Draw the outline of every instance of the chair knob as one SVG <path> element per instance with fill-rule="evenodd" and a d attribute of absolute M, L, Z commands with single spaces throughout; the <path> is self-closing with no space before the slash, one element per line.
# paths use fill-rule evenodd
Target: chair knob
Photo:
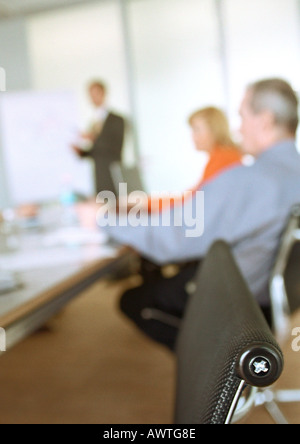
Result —
<path fill-rule="evenodd" d="M 272 385 L 281 375 L 283 368 L 283 358 L 280 352 L 273 346 L 269 344 L 256 344 L 244 350 L 240 356 L 239 356 L 237 372 L 239 377 L 244 380 L 246 383 L 256 387 L 266 387 Z"/>

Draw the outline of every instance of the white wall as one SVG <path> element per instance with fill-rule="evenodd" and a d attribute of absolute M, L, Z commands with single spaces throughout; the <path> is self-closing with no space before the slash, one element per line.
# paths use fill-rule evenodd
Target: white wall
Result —
<path fill-rule="evenodd" d="M 191 113 L 203 106 L 213 104 L 225 107 L 216 15 L 214 1 L 210 0 L 130 0 L 129 21 L 131 33 L 135 78 L 136 97 L 138 113 L 138 130 L 141 153 L 148 189 L 158 191 L 180 191 L 195 185 L 199 180 L 204 164 L 203 155 L 195 152 L 187 120 Z"/>
<path fill-rule="evenodd" d="M 28 51 L 26 25 L 25 20 L 19 18 L 12 20 L 7 20 L 0 22 L 0 67 L 5 70 L 6 91 L 0 93 L 0 101 L 7 91 L 13 91 L 27 89 L 31 87 L 31 67 L 27 57 Z M 10 193 L 7 182 L 5 165 L 2 152 L 1 121 L 0 124 L 0 209 L 10 204 Z"/>
<path fill-rule="evenodd" d="M 8 91 L 12 91 L 26 89 L 31 87 L 31 67 L 28 58 L 28 45 L 26 25 L 26 21 L 20 17 L 16 19 L 0 21 L 0 66 L 4 68 L 6 72 L 6 87 Z"/>
<path fill-rule="evenodd" d="M 109 89 L 109 103 L 114 109 L 125 113 L 129 113 L 129 104 L 127 83 L 121 17 L 118 1 L 112 0 L 107 2 L 82 6 L 40 14 L 28 19 L 27 25 L 32 71 L 32 83 L 34 88 L 46 90 L 61 88 L 69 88 L 75 91 L 77 96 L 82 119 L 86 120 L 90 112 L 90 105 L 87 99 L 86 86 L 90 79 L 99 78 L 107 82 Z"/>
<path fill-rule="evenodd" d="M 300 12 L 298 0 L 252 0 L 247 2 L 238 0 L 225 0 L 224 5 L 224 16 L 226 33 L 228 77 L 229 81 L 230 114 L 234 127 L 238 122 L 237 113 L 239 101 L 245 87 L 248 83 L 261 78 L 270 77 L 282 77 L 291 82 L 294 88 L 300 92 Z"/>

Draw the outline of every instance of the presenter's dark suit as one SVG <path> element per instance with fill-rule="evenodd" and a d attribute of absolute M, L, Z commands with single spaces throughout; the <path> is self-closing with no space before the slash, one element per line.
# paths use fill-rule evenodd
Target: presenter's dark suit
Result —
<path fill-rule="evenodd" d="M 121 161 L 125 129 L 125 122 L 122 117 L 113 113 L 109 113 L 103 124 L 102 130 L 96 138 L 91 150 L 87 152 L 81 151 L 80 155 L 83 157 L 89 157 L 95 162 L 95 185 L 97 194 L 102 191 L 111 191 L 117 194 L 112 178 L 110 170 L 110 167 L 113 162 Z"/>

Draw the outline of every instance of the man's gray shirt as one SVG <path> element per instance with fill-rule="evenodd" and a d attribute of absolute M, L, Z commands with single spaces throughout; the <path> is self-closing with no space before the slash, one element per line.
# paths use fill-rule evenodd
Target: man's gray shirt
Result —
<path fill-rule="evenodd" d="M 228 170 L 209 182 L 203 187 L 204 197 L 204 229 L 203 234 L 196 237 L 187 237 L 186 232 L 191 228 L 184 222 L 178 227 L 174 223 L 170 226 L 121 226 L 119 219 L 117 226 L 109 226 L 105 228 L 110 237 L 122 244 L 128 245 L 134 248 L 141 254 L 149 259 L 161 264 L 188 261 L 203 258 L 215 240 L 223 239 L 230 244 L 239 266 L 253 293 L 262 304 L 267 303 L 266 292 L 271 271 L 279 244 L 280 237 L 287 221 L 291 209 L 293 205 L 300 202 L 300 157 L 296 148 L 294 140 L 287 140 L 274 146 L 259 156 L 252 166 L 241 166 Z M 189 211 L 196 203 L 196 196 L 184 203 L 184 208 L 173 208 L 171 221 L 176 220 L 176 212 Z"/>

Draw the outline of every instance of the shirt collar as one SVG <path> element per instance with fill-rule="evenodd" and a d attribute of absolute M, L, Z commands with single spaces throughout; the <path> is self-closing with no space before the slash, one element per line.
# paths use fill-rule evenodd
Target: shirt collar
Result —
<path fill-rule="evenodd" d="M 103 121 L 107 118 L 108 114 L 108 110 L 103 106 L 102 106 L 95 109 L 94 116 L 96 120 Z"/>
<path fill-rule="evenodd" d="M 257 159 L 258 160 L 264 160 L 270 158 L 268 157 L 272 157 L 272 159 L 279 158 L 280 158 L 284 155 L 285 156 L 287 152 L 297 151 L 296 144 L 296 140 L 294 139 L 286 139 L 275 144 L 270 148 L 261 154 Z"/>

